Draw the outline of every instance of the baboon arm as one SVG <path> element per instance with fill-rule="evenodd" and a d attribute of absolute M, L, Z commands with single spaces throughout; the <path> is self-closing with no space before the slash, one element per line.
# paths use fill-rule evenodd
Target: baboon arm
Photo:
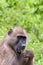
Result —
<path fill-rule="evenodd" d="M 34 65 L 33 58 L 32 60 L 28 60 L 26 63 L 26 65 Z"/>
<path fill-rule="evenodd" d="M 27 50 L 25 50 L 24 53 L 24 55 L 26 59 L 26 64 L 24 65 L 33 65 L 34 63 L 34 55 L 33 51 Z"/>

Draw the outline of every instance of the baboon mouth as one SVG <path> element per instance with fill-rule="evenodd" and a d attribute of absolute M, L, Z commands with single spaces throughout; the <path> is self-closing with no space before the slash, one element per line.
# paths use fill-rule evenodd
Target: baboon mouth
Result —
<path fill-rule="evenodd" d="M 19 54 L 21 54 L 22 50 L 19 49 L 17 52 Z"/>
<path fill-rule="evenodd" d="M 16 51 L 18 52 L 16 53 L 21 54 L 22 52 L 25 48 L 23 48 Z"/>
<path fill-rule="evenodd" d="M 16 52 L 19 54 L 21 54 L 21 52 Z"/>

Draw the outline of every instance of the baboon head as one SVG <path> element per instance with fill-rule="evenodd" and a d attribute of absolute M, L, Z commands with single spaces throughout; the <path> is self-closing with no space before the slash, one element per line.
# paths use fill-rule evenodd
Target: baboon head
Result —
<path fill-rule="evenodd" d="M 21 54 L 21 52 L 25 49 L 27 36 L 26 33 L 26 32 L 23 28 L 19 27 L 15 27 L 15 28 L 9 30 L 8 33 L 8 41 L 9 39 L 8 44 L 16 53 Z"/>

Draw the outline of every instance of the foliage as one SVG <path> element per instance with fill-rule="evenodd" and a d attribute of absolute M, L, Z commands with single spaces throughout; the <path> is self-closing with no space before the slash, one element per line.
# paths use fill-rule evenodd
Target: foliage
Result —
<path fill-rule="evenodd" d="M 16 26 L 20 26 L 26 29 L 28 34 L 29 40 L 27 46 L 27 48 L 33 50 L 35 55 L 35 65 L 43 65 L 43 0 L 0 0 L 0 39 L 2 39 L 6 32 L 11 28 Z"/>

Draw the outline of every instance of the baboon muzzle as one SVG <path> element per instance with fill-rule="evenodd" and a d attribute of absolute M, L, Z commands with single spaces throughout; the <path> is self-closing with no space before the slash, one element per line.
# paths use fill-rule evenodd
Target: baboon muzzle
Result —
<path fill-rule="evenodd" d="M 14 48 L 14 50 L 17 52 L 15 53 L 20 53 L 24 50 L 26 45 L 24 41 L 19 41 L 19 42 Z"/>

